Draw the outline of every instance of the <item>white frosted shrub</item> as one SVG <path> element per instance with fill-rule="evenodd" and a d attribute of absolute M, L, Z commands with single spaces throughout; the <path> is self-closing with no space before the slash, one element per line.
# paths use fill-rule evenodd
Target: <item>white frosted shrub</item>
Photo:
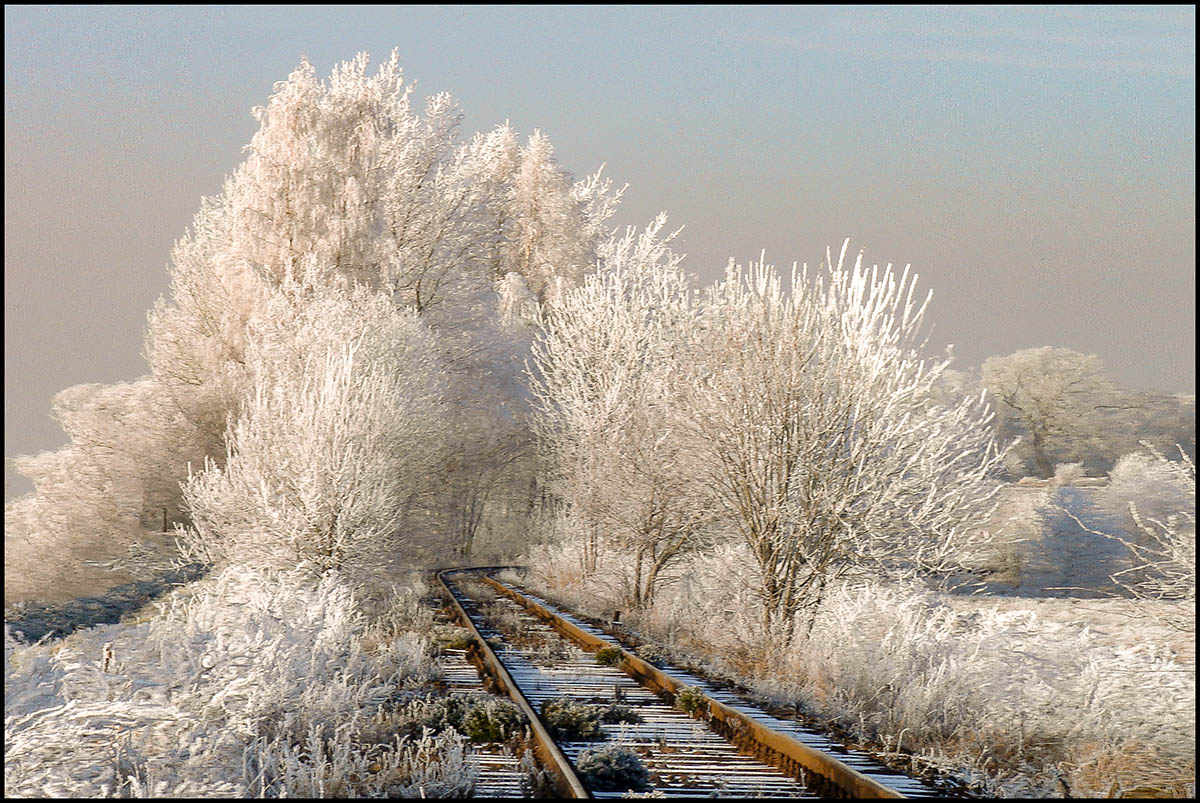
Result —
<path fill-rule="evenodd" d="M 188 603 L 166 611 L 151 634 L 166 662 L 172 652 L 199 655 L 200 669 L 215 687 L 204 709 L 222 711 L 228 722 L 247 733 L 273 732 L 297 738 L 315 723 L 334 729 L 347 719 L 397 695 L 406 686 L 420 685 L 435 678 L 427 659 L 429 644 L 425 638 L 414 633 L 371 639 L 375 650 L 369 655 L 364 648 L 371 629 L 343 581 L 333 572 L 314 583 L 303 576 L 275 575 L 234 568 L 221 575 L 213 585 L 198 592 Z M 312 683 L 313 678 L 325 679 L 324 683 Z"/>
<path fill-rule="evenodd" d="M 260 796 L 309 798 L 320 797 L 340 798 L 349 797 L 456 798 L 469 797 L 478 773 L 466 760 L 466 739 L 455 731 L 408 740 L 396 737 L 391 744 L 363 750 L 353 742 L 350 724 L 337 729 L 333 737 L 313 725 L 306 738 L 297 745 L 281 739 L 257 745 L 258 785 L 252 791 Z"/>
<path fill-rule="evenodd" d="M 805 640 L 791 650 L 777 686 L 784 695 L 815 701 L 815 712 L 850 727 L 863 722 L 866 737 L 885 743 L 903 739 L 905 748 L 967 764 L 979 760 L 978 769 L 990 775 L 983 788 L 992 794 L 1056 794 L 1060 765 L 1070 766 L 1065 779 L 1078 793 L 1104 793 L 1111 781 L 1154 781 L 1168 788 L 1186 774 L 1177 772 L 1194 748 L 1194 734 L 1179 714 L 1194 707 L 1194 680 L 1151 646 L 1122 652 L 1104 647 L 1085 626 L 1057 624 L 1040 619 L 1034 611 L 994 608 L 961 614 L 928 593 L 915 593 L 873 585 L 840 587 Z M 1139 752 L 1144 765 L 1104 774 L 1097 766 L 1118 761 L 1123 751 Z"/>
<path fill-rule="evenodd" d="M 191 477 L 183 492 L 195 525 L 183 535 L 190 556 L 220 565 L 235 563 L 280 568 L 300 565 L 318 574 L 330 568 L 345 571 L 360 580 L 375 580 L 380 569 L 398 560 L 412 559 L 414 546 L 405 517 L 415 498 L 425 489 L 438 437 L 441 390 L 432 335 L 413 312 L 396 308 L 387 297 L 364 289 L 324 283 L 311 266 L 301 279 L 288 279 L 268 306 L 274 315 L 247 350 L 247 367 L 254 378 L 253 393 L 242 416 L 229 426 L 229 457 L 223 469 L 214 465 Z"/>
<path fill-rule="evenodd" d="M 1171 461 L 1152 449 L 1150 455 L 1134 454 L 1123 456 L 1114 467 L 1109 484 L 1098 496 L 1101 506 L 1113 512 L 1124 511 L 1126 526 L 1124 533 L 1108 533 L 1128 548 L 1133 566 L 1112 575 L 1112 580 L 1134 597 L 1146 601 L 1195 603 L 1196 569 L 1195 464 L 1181 448 L 1179 461 Z M 1147 608 L 1176 629 L 1195 632 L 1195 610 L 1168 605 Z"/>
<path fill-rule="evenodd" d="M 1189 483 L 1185 464 L 1169 460 L 1153 453 L 1136 452 L 1119 457 L 1110 473 L 1108 485 L 1094 495 L 1095 503 L 1107 511 L 1128 516 L 1130 503 L 1134 503 L 1143 518 L 1164 519 L 1173 513 L 1190 509 L 1194 511 L 1194 484 Z M 1134 522 L 1127 518 L 1127 525 L 1132 531 Z"/>
<path fill-rule="evenodd" d="M 1060 463 L 1056 464 L 1054 474 L 1051 480 L 1051 484 L 1057 487 L 1074 485 L 1080 480 L 1086 478 L 1086 472 L 1082 463 L 1076 462 L 1070 463 Z"/>
<path fill-rule="evenodd" d="M 350 796 L 365 795 L 458 796 L 468 791 L 474 775 L 462 764 L 462 744 L 454 734 L 396 743 L 396 716 L 407 699 L 423 696 L 436 674 L 425 635 L 403 629 L 415 614 L 405 599 L 396 613 L 368 620 L 342 582 L 332 575 L 316 581 L 299 574 L 277 576 L 235 567 L 202 580 L 164 600 L 157 617 L 137 625 L 106 625 L 79 632 L 56 644 L 22 645 L 6 634 L 5 791 L 7 795 L 90 796 L 120 794 L 195 796 Z"/>

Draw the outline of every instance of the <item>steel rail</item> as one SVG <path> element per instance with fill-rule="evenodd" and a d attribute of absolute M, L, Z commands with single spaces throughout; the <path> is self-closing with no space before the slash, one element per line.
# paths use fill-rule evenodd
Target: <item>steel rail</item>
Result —
<path fill-rule="evenodd" d="M 770 729 L 733 708 L 705 695 L 706 705 L 696 712 L 719 732 L 739 747 L 759 753 L 763 759 L 787 772 L 795 774 L 800 767 L 822 778 L 844 795 L 854 798 L 878 799 L 883 798 L 906 798 L 904 794 L 883 784 L 840 761 L 836 757 L 809 746 L 786 734 Z M 613 645 L 582 629 L 487 575 L 484 569 L 478 577 L 492 588 L 520 605 L 570 640 L 591 651 Z M 640 684 L 655 692 L 664 692 L 672 696 L 686 686 L 647 662 L 622 649 L 622 660 L 617 666 Z"/>
<path fill-rule="evenodd" d="M 496 683 L 514 702 L 527 718 L 537 751 L 544 764 L 553 774 L 558 782 L 558 790 L 563 797 L 575 799 L 588 799 L 592 797 L 577 775 L 573 766 L 555 742 L 528 700 L 521 691 L 506 668 L 482 636 L 451 589 L 445 575 L 467 571 L 478 571 L 469 569 L 449 569 L 437 573 L 437 577 L 456 614 L 470 634 L 477 649 L 477 655 L 484 669 Z M 495 570 L 507 567 L 486 567 Z"/>

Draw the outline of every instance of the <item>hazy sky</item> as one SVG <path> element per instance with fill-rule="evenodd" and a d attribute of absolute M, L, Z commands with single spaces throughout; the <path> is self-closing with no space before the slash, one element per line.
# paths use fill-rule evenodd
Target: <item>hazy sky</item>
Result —
<path fill-rule="evenodd" d="M 131 380 L 147 371 L 140 351 L 147 310 L 168 288 L 167 255 L 205 196 L 217 193 L 256 128 L 250 113 L 306 54 L 320 75 L 362 50 L 381 61 L 395 47 L 420 96 L 449 89 L 466 111 L 465 135 L 509 120 L 519 132 L 546 131 L 564 167 L 581 177 L 606 161 L 609 176 L 630 184 L 617 224 L 643 224 L 662 209 L 680 226 L 689 269 L 707 281 L 720 276 L 728 258 L 815 262 L 846 237 L 873 262 L 911 263 L 933 295 L 934 347 L 954 343 L 960 369 L 1027 346 L 1056 345 L 1099 355 L 1118 380 L 1133 387 L 1195 393 L 1195 7 L 560 7 L 5 7 L 5 456 L 59 447 L 66 438 L 48 415 L 53 394 L 75 383 Z M 6 469 L 6 493 L 26 490 Z"/>

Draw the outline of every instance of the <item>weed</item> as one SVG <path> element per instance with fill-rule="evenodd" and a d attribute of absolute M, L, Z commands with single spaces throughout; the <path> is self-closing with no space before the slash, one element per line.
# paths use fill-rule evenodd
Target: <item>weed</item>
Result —
<path fill-rule="evenodd" d="M 624 659 L 624 652 L 618 647 L 607 646 L 599 649 L 595 654 L 595 660 L 597 664 L 604 666 L 616 666 Z"/>
<path fill-rule="evenodd" d="M 526 721 L 517 706 L 507 700 L 494 697 L 481 698 L 465 712 L 462 722 L 463 732 L 475 743 L 505 741 L 520 733 L 524 727 Z"/>
<path fill-rule="evenodd" d="M 542 718 L 554 737 L 574 741 L 601 740 L 605 738 L 600 722 L 600 711 L 598 707 L 578 702 L 566 697 L 561 697 L 544 702 L 542 708 Z"/>
<path fill-rule="evenodd" d="M 606 724 L 637 724 L 644 721 L 642 717 L 634 709 L 627 705 L 620 703 L 611 703 L 600 711 L 600 721 Z"/>
<path fill-rule="evenodd" d="M 662 650 L 652 644 L 647 643 L 638 646 L 634 650 L 635 655 L 653 666 L 661 668 L 665 665 L 667 659 Z"/>
<path fill-rule="evenodd" d="M 444 626 L 436 629 L 433 635 L 434 642 L 443 649 L 456 650 L 465 650 L 469 648 L 473 640 L 469 630 L 463 627 L 451 626 Z"/>
<path fill-rule="evenodd" d="M 674 708 L 693 716 L 707 707 L 707 697 L 699 687 L 693 686 L 685 686 L 675 694 Z"/>
<path fill-rule="evenodd" d="M 648 771 L 636 753 L 628 747 L 614 744 L 583 750 L 576 763 L 579 773 L 594 790 L 608 792 L 631 791 L 639 792 L 647 791 L 650 787 Z"/>
<path fill-rule="evenodd" d="M 476 743 L 505 741 L 520 732 L 525 723 L 525 719 L 516 706 L 507 700 L 490 696 L 454 694 L 446 696 L 430 698 L 421 706 L 423 714 L 416 724 L 420 727 L 437 734 L 451 728 L 469 737 L 471 741 Z"/>

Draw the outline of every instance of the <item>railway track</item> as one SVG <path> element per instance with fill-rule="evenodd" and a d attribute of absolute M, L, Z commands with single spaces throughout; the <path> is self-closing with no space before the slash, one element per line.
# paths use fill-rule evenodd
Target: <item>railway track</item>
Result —
<path fill-rule="evenodd" d="M 606 786 L 602 778 L 576 771 L 581 759 L 598 745 L 618 744 L 636 753 L 649 774 L 649 784 L 641 789 L 673 797 L 868 798 L 938 797 L 938 791 L 886 767 L 866 754 L 843 748 L 821 734 L 770 715 L 729 692 L 714 688 L 701 678 L 673 667 L 653 666 L 622 650 L 614 666 L 599 665 L 594 654 L 601 648 L 620 649 L 620 643 L 609 634 L 528 593 L 491 578 L 486 569 L 458 569 L 438 574 L 461 620 L 474 636 L 473 661 L 526 712 L 543 766 L 556 777 L 558 793 L 564 797 L 621 798 L 627 790 Z M 564 699 L 604 709 L 619 703 L 627 721 L 602 725 L 606 741 L 554 737 L 539 715 L 547 702 Z M 695 719 L 671 704 L 684 688 Z"/>
<path fill-rule="evenodd" d="M 465 760 L 476 769 L 477 775 L 473 796 L 481 798 L 529 798 L 528 770 L 508 747 L 491 744 L 473 745 Z M 470 650 L 446 647 L 441 650 L 440 661 L 442 668 L 442 677 L 448 692 L 468 698 L 489 696 L 490 692 L 485 688 Z"/>

